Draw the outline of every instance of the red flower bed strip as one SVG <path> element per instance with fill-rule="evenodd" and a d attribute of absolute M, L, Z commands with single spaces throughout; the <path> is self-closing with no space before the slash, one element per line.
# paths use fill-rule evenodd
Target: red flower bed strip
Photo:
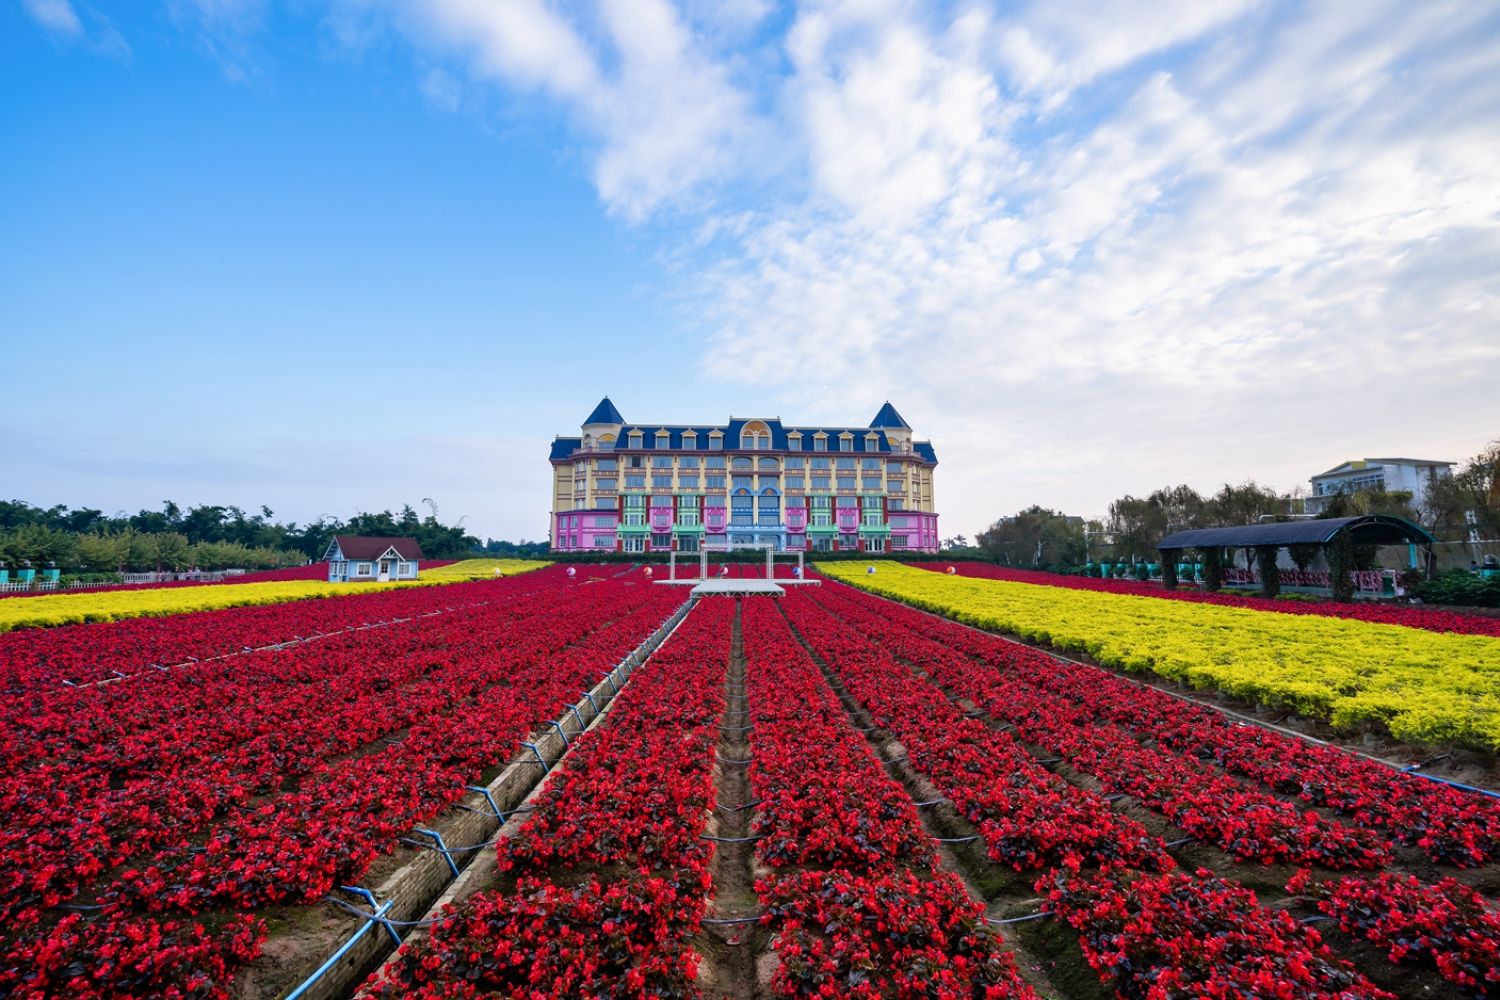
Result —
<path fill-rule="evenodd" d="M 1288 883 L 1288 890 L 1310 894 L 1319 910 L 1337 920 L 1341 929 L 1386 949 L 1391 962 L 1427 965 L 1474 997 L 1485 998 L 1500 995 L 1500 913 L 1476 891 L 1450 878 L 1431 885 L 1409 876 L 1385 873 L 1369 879 L 1353 878 L 1314 882 L 1306 871 Z"/>
<path fill-rule="evenodd" d="M 942 870 L 909 796 L 886 773 L 771 600 L 745 599 L 741 626 L 747 659 L 747 692 L 754 725 L 749 779 L 758 807 L 751 829 L 760 835 L 757 857 L 777 872 L 756 883 L 779 962 L 772 989 L 786 997 L 840 997 L 1035 998 L 1034 991 L 1020 978 L 1011 955 L 982 926 L 983 911 L 955 876 Z"/>
<path fill-rule="evenodd" d="M 1202 870 L 1191 876 L 1176 872 L 1154 875 L 1117 871 L 1088 876 L 1063 867 L 1037 885 L 1047 896 L 1049 908 L 1080 933 L 1086 958 L 1106 982 L 1113 982 L 1121 998 L 1205 998 L 1262 997 L 1283 1000 L 1395 1000 L 1331 954 L 1317 933 L 1285 913 L 1265 910 L 1249 890 Z"/>

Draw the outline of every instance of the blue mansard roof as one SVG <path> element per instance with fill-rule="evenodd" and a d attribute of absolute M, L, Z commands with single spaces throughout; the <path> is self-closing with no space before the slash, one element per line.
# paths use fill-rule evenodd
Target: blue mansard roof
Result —
<path fill-rule="evenodd" d="M 668 435 L 666 450 L 684 450 L 683 435 L 688 432 L 696 433 L 695 450 L 706 451 L 712 432 L 717 431 L 723 436 L 725 451 L 738 451 L 741 432 L 746 424 L 756 421 L 764 424 L 771 433 L 771 451 L 812 451 L 811 442 L 820 431 L 830 440 L 829 452 L 837 454 L 839 438 L 846 433 L 852 436 L 852 453 L 890 453 L 894 450 L 883 428 L 911 430 L 888 401 L 869 427 L 791 427 L 774 418 L 731 418 L 726 425 L 625 424 L 623 420 L 605 419 L 620 416 L 606 396 L 590 416 L 588 423 L 617 423 L 622 424 L 616 448 L 626 450 L 631 432 L 639 432 L 648 448 L 654 450 L 658 431 L 666 431 Z M 583 445 L 580 437 L 558 437 L 552 444 L 549 458 L 554 461 L 567 459 Z M 912 451 L 927 463 L 936 464 L 937 459 L 931 442 L 912 442 Z M 794 450 L 789 436 L 800 431 L 802 447 Z M 874 441 L 867 441 L 867 436 L 874 434 Z"/>

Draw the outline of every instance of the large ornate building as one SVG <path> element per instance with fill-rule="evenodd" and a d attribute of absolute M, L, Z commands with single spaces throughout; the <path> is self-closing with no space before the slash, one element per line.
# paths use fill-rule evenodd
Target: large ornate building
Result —
<path fill-rule="evenodd" d="M 930 442 L 914 440 L 912 430 L 888 401 L 867 427 L 787 427 L 777 418 L 732 418 L 723 426 L 628 423 L 606 397 L 582 423 L 580 436 L 556 438 L 550 451 L 554 482 L 550 540 L 553 551 L 696 552 L 700 547 L 772 543 L 779 549 L 813 551 L 937 551 L 939 543 L 933 489 L 936 455 Z"/>

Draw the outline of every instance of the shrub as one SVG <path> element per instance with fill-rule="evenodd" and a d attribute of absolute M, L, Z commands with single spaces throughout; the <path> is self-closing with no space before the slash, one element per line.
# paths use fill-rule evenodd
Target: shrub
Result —
<path fill-rule="evenodd" d="M 1463 569 L 1453 569 L 1431 580 L 1414 587 L 1413 594 L 1428 603 L 1480 607 L 1500 607 L 1500 580 L 1485 580 Z"/>

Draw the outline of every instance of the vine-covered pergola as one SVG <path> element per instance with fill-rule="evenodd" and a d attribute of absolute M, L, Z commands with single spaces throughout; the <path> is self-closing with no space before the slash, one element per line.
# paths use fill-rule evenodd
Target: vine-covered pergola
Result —
<path fill-rule="evenodd" d="M 1264 590 L 1272 593 L 1279 588 L 1276 558 L 1281 547 L 1313 545 L 1321 548 L 1327 558 L 1336 596 L 1340 596 L 1341 584 L 1348 572 L 1352 548 L 1357 545 L 1396 545 L 1419 546 L 1424 550 L 1423 568 L 1430 573 L 1432 562 L 1431 547 L 1437 540 L 1421 526 L 1400 517 L 1379 514 L 1340 518 L 1306 519 L 1178 531 L 1162 539 L 1157 545 L 1162 557 L 1164 586 L 1176 586 L 1176 565 L 1183 551 L 1191 549 L 1202 551 L 1211 586 L 1216 586 L 1222 567 L 1224 550 L 1240 548 L 1255 550 Z"/>

